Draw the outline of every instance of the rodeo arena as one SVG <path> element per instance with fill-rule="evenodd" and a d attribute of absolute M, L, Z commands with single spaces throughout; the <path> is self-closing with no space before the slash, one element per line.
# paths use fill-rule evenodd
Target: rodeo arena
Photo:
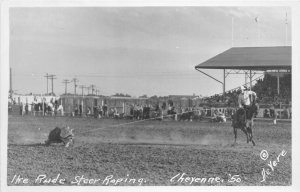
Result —
<path fill-rule="evenodd" d="M 195 73 L 205 77 L 207 81 L 216 80 L 220 85 L 220 93 L 206 97 L 191 95 L 146 96 L 136 97 L 120 94 L 109 96 L 96 94 L 94 90 L 88 93 L 66 93 L 58 96 L 52 92 L 43 94 L 17 94 L 12 87 L 13 78 L 11 74 L 8 109 L 9 116 L 8 139 L 8 185 L 16 185 L 14 178 L 23 173 L 20 177 L 32 178 L 32 185 L 62 185 L 53 180 L 64 177 L 64 185 L 219 185 L 291 185 L 291 121 L 292 117 L 291 54 L 292 49 L 289 45 L 277 47 L 233 47 L 199 64 L 195 64 Z M 254 91 L 257 97 L 252 106 L 256 106 L 250 121 L 246 116 L 244 122 L 238 117 L 240 86 L 244 87 L 247 91 Z M 264 149 L 269 157 L 275 159 L 280 154 L 281 159 L 274 173 L 270 175 L 264 173 L 267 163 L 260 158 Z M 245 75 L 245 80 L 238 88 L 226 90 L 226 77 L 238 74 Z M 222 81 L 205 71 L 206 69 L 224 72 Z"/>

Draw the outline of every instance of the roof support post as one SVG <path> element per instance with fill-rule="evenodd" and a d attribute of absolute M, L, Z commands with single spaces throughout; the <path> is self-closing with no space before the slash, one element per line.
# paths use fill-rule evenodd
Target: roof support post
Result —
<path fill-rule="evenodd" d="M 223 94 L 225 94 L 225 89 L 226 91 L 225 83 L 226 76 L 225 72 L 226 74 L 226 69 L 223 69 Z"/>
<path fill-rule="evenodd" d="M 279 69 L 277 72 L 277 93 L 279 96 L 280 92 L 280 82 L 279 73 Z"/>
<path fill-rule="evenodd" d="M 245 70 L 245 84 L 247 87 L 248 81 L 247 83 L 248 79 L 248 72 L 249 71 Z"/>
<path fill-rule="evenodd" d="M 252 90 L 252 70 L 250 70 L 250 90 Z"/>

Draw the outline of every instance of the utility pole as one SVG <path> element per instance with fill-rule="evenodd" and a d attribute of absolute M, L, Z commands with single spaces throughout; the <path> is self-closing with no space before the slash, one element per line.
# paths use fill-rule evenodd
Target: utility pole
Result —
<path fill-rule="evenodd" d="M 88 92 L 88 96 L 89 95 L 89 91 L 91 87 L 84 87 L 87 88 Z"/>
<path fill-rule="evenodd" d="M 62 83 L 66 84 L 65 85 L 65 94 L 67 94 L 67 84 L 71 82 L 71 81 L 65 79 L 65 81 L 64 79 Z"/>
<path fill-rule="evenodd" d="M 72 80 L 74 83 L 74 95 L 76 95 L 76 89 L 78 85 L 76 84 L 78 81 L 78 79 L 77 78 L 73 78 L 73 80 Z"/>
<path fill-rule="evenodd" d="M 92 84 L 91 86 L 92 92 L 92 96 L 93 94 L 93 93 L 95 89 L 94 90 L 95 86 L 95 85 Z"/>
<path fill-rule="evenodd" d="M 45 74 L 47 75 L 43 77 L 46 77 L 47 81 L 47 96 L 48 94 L 48 80 L 50 76 L 49 77 L 48 73 Z"/>
<path fill-rule="evenodd" d="M 79 88 L 81 88 L 82 92 L 82 97 L 84 94 L 84 89 L 87 87 L 83 85 L 80 85 Z"/>
<path fill-rule="evenodd" d="M 49 77 L 50 80 L 51 78 L 51 88 L 52 92 L 51 90 L 51 95 L 54 95 L 53 86 L 53 80 L 57 78 L 54 77 L 57 75 L 48 75 Z"/>

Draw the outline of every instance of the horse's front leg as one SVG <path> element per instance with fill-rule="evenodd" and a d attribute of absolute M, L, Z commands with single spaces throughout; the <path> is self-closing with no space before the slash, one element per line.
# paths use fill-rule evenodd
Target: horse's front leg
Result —
<path fill-rule="evenodd" d="M 251 143 L 252 141 L 253 146 L 255 146 L 255 143 L 253 139 L 253 127 L 254 123 L 253 122 L 253 118 L 249 123 L 248 127 L 247 128 L 247 129 L 249 133 Z"/>
<path fill-rule="evenodd" d="M 245 133 L 247 139 L 247 143 L 249 143 L 249 135 L 246 129 L 248 128 L 244 127 L 240 129 Z"/>
<path fill-rule="evenodd" d="M 254 147 L 256 145 L 253 139 L 252 128 L 252 127 L 247 128 L 249 129 L 250 140 L 252 143 Z"/>
<path fill-rule="evenodd" d="M 234 133 L 235 139 L 234 144 L 236 144 L 237 134 L 237 130 L 238 129 L 234 128 Z"/>
<path fill-rule="evenodd" d="M 233 127 L 234 135 L 235 139 L 233 144 L 231 145 L 234 146 L 235 146 L 237 137 L 237 128 Z"/>

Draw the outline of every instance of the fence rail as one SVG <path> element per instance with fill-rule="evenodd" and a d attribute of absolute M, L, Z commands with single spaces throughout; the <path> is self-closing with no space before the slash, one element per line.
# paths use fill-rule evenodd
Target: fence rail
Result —
<path fill-rule="evenodd" d="M 60 111 L 45 112 L 41 111 L 26 110 L 20 105 L 10 105 L 8 111 L 10 115 L 17 115 L 48 116 L 80 116 L 84 117 L 88 116 L 101 117 L 110 117 L 110 114 L 115 111 L 123 117 L 130 116 L 134 116 L 132 111 L 131 106 L 127 105 L 121 106 L 123 107 L 117 106 L 109 106 L 106 113 L 102 111 L 97 111 L 94 109 L 89 112 L 91 113 L 83 112 L 79 113 L 78 111 L 72 111 L 68 112 Z M 282 105 L 274 107 L 267 105 L 261 105 L 264 107 L 260 107 L 258 113 L 256 117 L 258 118 L 271 119 L 291 119 L 292 116 L 291 105 Z M 236 108 L 230 107 L 211 107 L 207 108 L 201 107 L 197 107 L 195 108 L 190 108 L 187 110 L 175 109 L 175 113 L 179 114 L 185 111 L 189 111 L 193 110 L 196 116 L 209 117 L 214 117 L 214 113 L 217 111 L 222 114 L 224 114 L 228 119 L 235 112 Z M 164 110 L 160 110 L 160 115 L 166 115 L 168 110 L 166 109 Z"/>

